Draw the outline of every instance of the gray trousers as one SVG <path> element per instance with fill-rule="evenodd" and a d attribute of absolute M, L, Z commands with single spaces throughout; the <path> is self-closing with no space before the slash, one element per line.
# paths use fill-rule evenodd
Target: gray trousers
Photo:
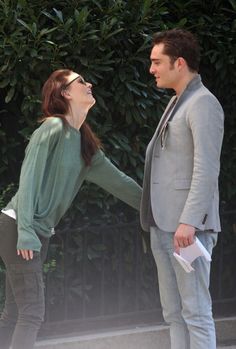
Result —
<path fill-rule="evenodd" d="M 32 260 L 26 261 L 21 256 L 17 256 L 16 243 L 17 245 L 17 230 L 16 221 L 10 217 L 2 213 L 0 216 L 0 255 L 6 267 L 6 284 L 5 303 L 0 322 L 0 349 L 28 349 L 32 349 L 36 340 L 38 331 L 44 318 L 45 307 L 44 296 L 44 288 L 42 266 L 47 254 L 49 239 L 39 237 L 42 244 L 41 252 L 35 252 Z"/>
<path fill-rule="evenodd" d="M 216 349 L 216 338 L 214 321 L 212 315 L 212 305 L 211 296 L 209 291 L 210 273 L 210 262 L 206 261 L 204 257 L 199 257 L 191 264 L 195 270 L 190 273 L 186 273 L 182 267 L 176 260 L 173 255 L 174 249 L 173 241 L 174 233 L 163 231 L 156 227 L 151 227 L 151 247 L 157 266 L 160 296 L 163 312 L 163 316 L 166 322 L 170 324 L 170 329 L 171 349 Z M 196 235 L 211 255 L 214 247 L 217 241 L 217 233 L 206 231 L 197 231 Z"/>

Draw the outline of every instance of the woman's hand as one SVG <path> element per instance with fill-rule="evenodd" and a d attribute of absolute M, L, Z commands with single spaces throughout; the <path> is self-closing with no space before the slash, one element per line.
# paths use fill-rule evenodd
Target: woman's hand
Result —
<path fill-rule="evenodd" d="M 24 259 L 28 260 L 33 259 L 33 251 L 31 250 L 26 250 L 20 249 L 22 250 L 17 250 L 17 254 L 18 256 L 21 255 L 23 259 Z"/>

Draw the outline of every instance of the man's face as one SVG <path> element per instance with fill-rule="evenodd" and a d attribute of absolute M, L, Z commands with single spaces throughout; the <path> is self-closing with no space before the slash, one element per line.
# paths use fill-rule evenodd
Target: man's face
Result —
<path fill-rule="evenodd" d="M 170 88 L 175 89 L 175 87 L 177 83 L 179 78 L 177 66 L 177 62 L 171 63 L 170 58 L 170 57 L 165 54 L 163 54 L 164 44 L 160 43 L 153 46 L 150 57 L 151 60 L 150 73 L 154 75 L 156 80 L 156 84 L 158 88 Z"/>

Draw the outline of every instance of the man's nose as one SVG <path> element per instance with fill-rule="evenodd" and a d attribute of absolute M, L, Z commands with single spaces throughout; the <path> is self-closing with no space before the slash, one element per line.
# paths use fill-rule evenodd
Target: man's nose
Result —
<path fill-rule="evenodd" d="M 149 70 L 150 74 L 154 74 L 154 71 L 153 64 L 151 64 Z"/>

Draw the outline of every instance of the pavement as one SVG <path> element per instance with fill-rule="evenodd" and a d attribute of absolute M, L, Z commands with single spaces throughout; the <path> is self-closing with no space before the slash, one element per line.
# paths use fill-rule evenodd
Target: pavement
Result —
<path fill-rule="evenodd" d="M 76 335 L 76 334 L 66 337 L 57 338 L 39 341 L 36 343 L 35 348 L 42 349 L 170 349 L 169 330 L 168 326 L 164 325 L 153 325 L 149 326 L 134 327 L 119 329 L 114 329 L 112 330 L 94 333 L 87 333 Z M 236 349 L 236 317 L 232 317 L 230 318 L 223 318 L 215 320 L 218 345 L 216 349 Z"/>

